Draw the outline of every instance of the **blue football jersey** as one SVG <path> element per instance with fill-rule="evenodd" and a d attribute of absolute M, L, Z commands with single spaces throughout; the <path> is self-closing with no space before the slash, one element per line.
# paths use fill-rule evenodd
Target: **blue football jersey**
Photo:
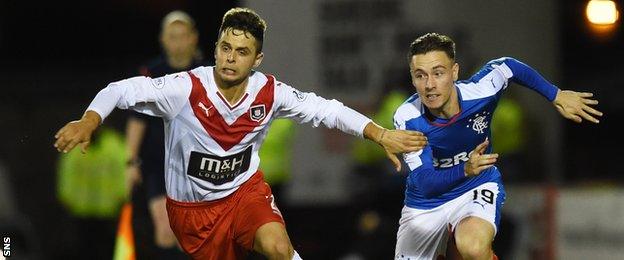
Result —
<path fill-rule="evenodd" d="M 419 209 L 431 209 L 445 203 L 486 182 L 497 182 L 501 185 L 501 174 L 495 166 L 482 171 L 478 176 L 470 177 L 464 177 L 464 163 L 468 160 L 470 152 L 491 135 L 490 126 L 493 114 L 503 90 L 507 88 L 510 82 L 515 82 L 533 89 L 551 101 L 556 97 L 558 89 L 527 65 L 512 58 L 501 58 L 489 62 L 478 72 L 468 80 L 454 82 L 460 104 L 460 112 L 451 118 L 447 119 L 434 117 L 429 114 L 425 116 L 426 110 L 417 93 L 412 96 L 398 108 L 394 116 L 395 128 L 419 131 L 425 134 L 428 139 L 428 145 L 421 151 L 404 154 L 404 159 L 410 170 L 406 184 L 405 201 L 406 206 Z M 491 153 L 493 139 L 490 143 L 486 153 Z M 437 181 L 430 181 L 433 177 Z"/>

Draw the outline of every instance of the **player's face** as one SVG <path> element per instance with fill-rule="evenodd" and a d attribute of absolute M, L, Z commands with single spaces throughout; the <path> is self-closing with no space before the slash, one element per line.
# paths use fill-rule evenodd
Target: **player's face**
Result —
<path fill-rule="evenodd" d="M 263 57 L 263 53 L 258 53 L 256 47 L 256 40 L 254 36 L 247 32 L 235 29 L 227 29 L 221 33 L 215 51 L 215 75 L 219 80 L 227 85 L 221 87 L 235 86 L 246 80 L 252 70 L 260 65 Z"/>
<path fill-rule="evenodd" d="M 189 58 L 193 56 L 196 50 L 198 39 L 197 34 L 189 24 L 177 21 L 165 26 L 161 34 L 161 42 L 166 55 L 171 58 L 178 59 Z"/>
<path fill-rule="evenodd" d="M 413 85 L 416 87 L 417 92 L 425 106 L 433 113 L 437 115 L 453 115 L 460 111 L 452 111 L 456 108 L 459 109 L 456 90 L 453 82 L 457 80 L 459 67 L 444 51 L 432 51 L 424 54 L 420 54 L 412 56 L 410 62 L 410 71 Z"/>

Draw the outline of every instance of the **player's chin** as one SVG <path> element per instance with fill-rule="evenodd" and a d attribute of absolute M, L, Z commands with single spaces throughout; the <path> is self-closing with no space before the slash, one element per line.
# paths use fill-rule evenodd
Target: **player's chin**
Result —
<path fill-rule="evenodd" d="M 424 105 L 428 108 L 432 110 L 436 110 L 441 108 L 443 106 L 440 104 L 437 103 L 439 102 L 431 101 L 426 102 L 428 101 L 424 102 Z"/>
<path fill-rule="evenodd" d="M 226 73 L 222 72 L 220 73 L 219 73 L 221 78 L 224 82 L 231 83 L 240 81 L 240 75 L 236 74 Z"/>

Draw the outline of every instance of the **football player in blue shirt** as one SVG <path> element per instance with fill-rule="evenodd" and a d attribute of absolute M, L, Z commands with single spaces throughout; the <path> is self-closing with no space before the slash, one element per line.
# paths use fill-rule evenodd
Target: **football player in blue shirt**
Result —
<path fill-rule="evenodd" d="M 534 90 L 552 102 L 562 116 L 578 123 L 586 120 L 597 124 L 602 113 L 593 108 L 599 101 L 592 99 L 593 94 L 559 89 L 545 79 L 531 67 L 515 59 L 506 57 L 490 61 L 477 73 L 468 80 L 457 82 L 459 66 L 455 61 L 455 44 L 449 37 L 434 33 L 429 33 L 416 39 L 410 46 L 409 63 L 412 82 L 417 92 L 398 108 L 394 117 L 395 128 L 420 131 L 428 137 L 429 144 L 421 151 L 404 154 L 404 159 L 411 170 L 407 179 L 405 205 L 402 211 L 395 252 L 395 259 L 432 259 L 445 254 L 448 238 L 453 235 L 459 254 L 465 259 L 497 259 L 491 247 L 500 219 L 501 208 L 506 197 L 499 170 L 494 166 L 499 155 L 491 152 L 490 133 L 490 122 L 498 101 L 510 82 L 514 82 Z"/>

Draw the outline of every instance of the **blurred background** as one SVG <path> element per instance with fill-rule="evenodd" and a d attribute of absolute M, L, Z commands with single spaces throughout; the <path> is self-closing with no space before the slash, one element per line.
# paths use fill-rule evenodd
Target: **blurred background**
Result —
<path fill-rule="evenodd" d="M 185 10 L 196 20 L 201 48 L 210 62 L 221 17 L 230 7 L 243 6 L 256 10 L 268 23 L 264 46 L 265 57 L 260 69 L 297 88 L 338 99 L 391 128 L 392 110 L 412 93 L 406 57 L 408 46 L 416 37 L 428 32 L 447 34 L 456 41 L 461 80 L 469 77 L 489 60 L 508 55 L 525 62 L 561 88 L 595 93 L 603 116 L 599 125 L 575 124 L 560 117 L 551 104 L 537 94 L 515 84 L 509 87 L 493 121 L 495 149 L 502 154 L 501 167 L 508 196 L 502 224 L 494 246 L 500 259 L 620 259 L 624 252 L 624 175 L 619 163 L 623 129 L 619 121 L 624 114 L 624 103 L 617 98 L 624 93 L 618 77 L 624 73 L 624 43 L 621 17 L 612 24 L 595 25 L 587 16 L 588 0 L 464 1 L 359 0 L 278 1 L 274 0 L 236 1 L 147 1 L 143 0 L 75 1 L 0 1 L 0 8 L 0 144 L 0 235 L 12 237 L 11 250 L 14 259 L 112 259 L 118 213 L 123 198 L 105 214 L 93 215 L 77 212 L 63 195 L 62 158 L 52 146 L 54 133 L 68 121 L 78 119 L 94 95 L 109 82 L 138 75 L 137 67 L 161 52 L 158 39 L 161 18 L 173 9 Z M 306 259 L 390 259 L 393 254 L 396 230 L 403 197 L 405 173 L 396 174 L 376 146 L 336 131 L 296 124 L 291 141 L 278 145 L 290 155 L 284 177 L 271 184 L 279 187 L 278 202 L 286 220 L 295 249 Z M 105 121 L 105 126 L 123 134 L 127 113 L 118 111 Z M 600 23 L 611 16 L 607 9 L 591 20 Z M 113 181 L 102 181 L 104 192 L 112 193 Z M 611 1 L 621 14 L 623 1 Z"/>

